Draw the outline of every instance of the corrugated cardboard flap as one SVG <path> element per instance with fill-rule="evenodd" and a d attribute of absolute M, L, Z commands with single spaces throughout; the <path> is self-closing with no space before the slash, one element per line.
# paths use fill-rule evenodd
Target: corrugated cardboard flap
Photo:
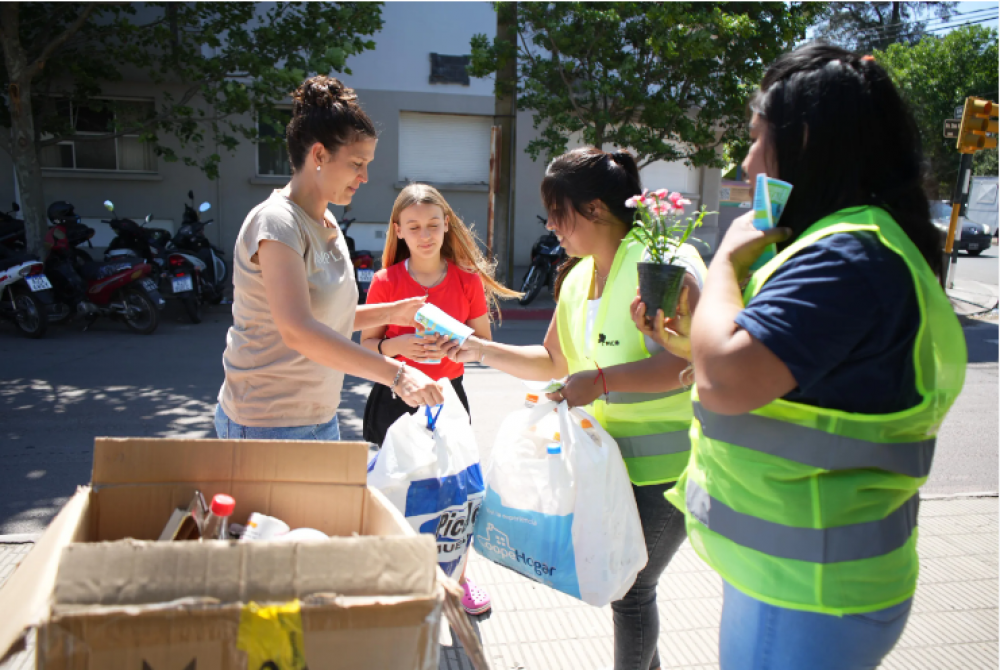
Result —
<path fill-rule="evenodd" d="M 315 441 L 122 438 L 95 438 L 94 461 L 92 483 L 96 488 L 104 485 L 183 482 L 189 483 L 226 481 L 241 482 L 311 483 L 366 485 L 368 444 L 361 442 L 341 442 L 319 443 Z"/>
<path fill-rule="evenodd" d="M 200 597 L 218 603 L 279 602 L 321 594 L 352 596 L 401 596 L 434 594 L 436 586 L 436 545 L 429 535 L 412 536 L 335 538 L 328 541 L 301 543 L 166 543 L 126 541 L 69 545 L 63 553 L 54 590 L 54 606 L 119 606 L 156 604 Z"/>
<path fill-rule="evenodd" d="M 89 505 L 90 487 L 79 487 L 77 492 L 62 509 L 18 568 L 0 590 L 0 651 L 0 659 L 4 658 L 11 649 L 21 641 L 28 628 L 38 625 L 48 616 L 52 589 L 57 577 L 57 571 L 62 549 L 76 539 L 80 530 L 80 521 Z"/>

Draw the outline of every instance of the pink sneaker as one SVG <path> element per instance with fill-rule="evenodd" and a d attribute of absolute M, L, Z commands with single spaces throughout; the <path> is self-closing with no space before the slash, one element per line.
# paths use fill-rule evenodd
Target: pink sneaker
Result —
<path fill-rule="evenodd" d="M 462 585 L 465 593 L 462 599 L 462 603 L 467 613 L 472 616 L 483 614 L 491 609 L 491 601 L 488 593 L 474 584 L 468 577 Z"/>

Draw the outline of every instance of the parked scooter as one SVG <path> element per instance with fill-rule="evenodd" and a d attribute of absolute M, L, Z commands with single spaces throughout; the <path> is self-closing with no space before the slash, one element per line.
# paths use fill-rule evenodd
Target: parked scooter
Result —
<path fill-rule="evenodd" d="M 8 212 L 0 212 L 0 249 L 9 253 L 24 253 L 26 244 L 24 222 L 13 215 L 21 209 L 15 201 Z"/>
<path fill-rule="evenodd" d="M 70 245 L 74 249 L 73 254 L 76 264 L 80 265 L 93 260 L 89 253 L 80 247 L 85 244 L 93 249 L 91 240 L 95 231 L 81 222 L 81 217 L 75 213 L 73 205 L 64 201 L 56 201 L 47 208 L 47 215 L 51 226 L 62 225 Z M 25 222 L 12 216 L 21 209 L 16 203 L 12 203 L 12 209 L 6 213 L 0 214 L 0 247 L 12 253 L 24 253 L 26 249 Z"/>
<path fill-rule="evenodd" d="M 339 225 L 344 235 L 345 239 L 355 271 L 355 277 L 359 294 L 359 304 L 364 304 L 367 298 L 367 294 L 374 277 L 374 257 L 371 251 L 365 250 L 356 250 L 354 239 L 346 233 L 356 219 L 346 217 L 346 213 L 350 210 L 349 206 L 344 209 L 344 217 L 339 221 Z"/>
<path fill-rule="evenodd" d="M 15 253 L 0 250 L 0 316 L 13 321 L 17 329 L 26 337 L 37 339 L 45 335 L 49 324 L 48 314 L 54 302 L 52 286 L 45 274 L 43 263 L 36 258 L 27 254 Z"/>
<path fill-rule="evenodd" d="M 210 242 L 204 233 L 204 227 L 213 222 L 212 218 L 205 221 L 200 220 L 200 214 L 208 211 L 211 207 L 210 203 L 204 202 L 195 210 L 193 192 L 189 190 L 188 195 L 191 204 L 186 203 L 181 225 L 171 241 L 171 247 L 175 250 L 197 257 L 207 268 L 200 275 L 201 282 L 199 291 L 203 301 L 212 304 L 220 304 L 223 300 L 225 291 L 228 287 L 229 273 L 230 269 L 225 259 L 225 252 Z"/>
<path fill-rule="evenodd" d="M 566 260 L 567 256 L 554 232 L 548 231 L 534 243 L 531 252 L 531 264 L 523 279 L 520 291 L 524 295 L 517 301 L 522 305 L 528 305 L 537 297 L 543 286 L 553 287 L 558 268 Z M 547 224 L 547 219 L 537 216 L 543 226 Z"/>
<path fill-rule="evenodd" d="M 159 325 L 159 312 L 164 302 L 157 289 L 156 283 L 150 276 L 154 270 L 152 265 L 134 255 L 102 262 L 88 261 L 78 268 L 64 225 L 60 224 L 50 229 L 45 241 L 49 253 L 45 261 L 45 270 L 53 286 L 56 311 L 50 313 L 50 320 L 60 320 L 77 315 L 87 319 L 87 328 L 98 318 L 103 316 L 124 321 L 129 330 L 141 334 L 151 334 Z"/>
<path fill-rule="evenodd" d="M 113 219 L 101 221 L 109 224 L 116 235 L 110 243 L 105 254 L 106 260 L 120 260 L 132 257 L 139 257 L 154 268 L 153 277 L 163 298 L 179 300 L 192 323 L 200 323 L 202 319 L 201 302 L 197 288 L 198 276 L 206 267 L 199 259 L 189 255 L 169 250 L 170 232 L 163 229 L 145 227 L 153 219 L 151 214 L 146 217 L 143 224 L 137 224 L 134 220 L 118 217 L 110 200 L 106 200 L 103 205 L 112 213 Z"/>

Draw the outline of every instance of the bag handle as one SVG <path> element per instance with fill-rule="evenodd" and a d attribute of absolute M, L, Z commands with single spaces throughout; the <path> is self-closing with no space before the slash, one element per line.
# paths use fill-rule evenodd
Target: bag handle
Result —
<path fill-rule="evenodd" d="M 437 421 L 443 409 L 443 404 L 434 405 L 435 410 L 432 417 L 432 411 L 431 406 L 425 406 L 425 413 L 427 420 L 427 427 L 429 431 L 433 432 L 435 429 Z"/>

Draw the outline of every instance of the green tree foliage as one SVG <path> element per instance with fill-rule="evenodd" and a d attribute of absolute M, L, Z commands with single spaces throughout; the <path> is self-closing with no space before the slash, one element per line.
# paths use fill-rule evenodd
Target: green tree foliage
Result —
<path fill-rule="evenodd" d="M 967 96 L 974 95 L 998 101 L 998 34 L 996 30 L 980 26 L 967 26 L 955 30 L 942 37 L 927 36 L 914 46 L 893 44 L 884 52 L 875 52 L 874 57 L 888 71 L 909 102 L 919 125 L 925 154 L 929 162 L 927 189 L 929 197 L 944 199 L 949 197 L 957 174 L 960 158 L 955 146 L 955 139 L 943 139 L 944 120 L 954 118 L 955 107 L 963 105 Z M 974 165 L 977 174 L 996 174 L 997 153 L 996 149 L 978 153 Z"/>
<path fill-rule="evenodd" d="M 0 72 L 3 88 L 9 95 L 0 102 L 0 125 L 12 132 L 0 132 L 0 148 L 12 155 L 19 182 L 30 247 L 37 253 L 46 228 L 39 151 L 68 139 L 94 142 L 128 135 L 139 136 L 167 161 L 181 160 L 215 178 L 220 158 L 215 147 L 231 151 L 241 139 L 256 140 L 258 131 L 247 115 L 253 111 L 266 120 L 275 118 L 275 106 L 310 73 L 348 72 L 346 60 L 375 45 L 368 37 L 382 28 L 380 3 L 344 2 L 300 2 L 259 4 L 250 2 L 187 2 L 107 3 L 7 2 L 0 5 L 0 33 L 5 67 Z M 141 79 L 162 87 L 155 105 L 138 108 L 105 98 L 107 83 Z M 68 110 L 84 110 L 93 135 L 79 136 L 82 115 Z"/>
<path fill-rule="evenodd" d="M 876 50 L 883 50 L 893 43 L 916 44 L 925 33 L 929 20 L 938 19 L 946 20 L 954 16 L 954 2 L 825 2 L 817 3 L 818 13 L 816 17 L 815 36 L 847 49 L 867 53 Z"/>
<path fill-rule="evenodd" d="M 586 143 L 598 146 L 608 144 L 630 149 L 639 156 L 640 166 L 659 160 L 688 162 L 693 165 L 723 166 L 716 147 L 744 134 L 749 96 L 762 77 L 765 66 L 803 37 L 813 11 L 805 4 L 777 2 L 727 3 L 671 2 L 580 2 L 516 3 L 516 17 L 511 3 L 496 3 L 516 27 L 517 43 L 474 36 L 470 72 L 479 78 L 495 74 L 511 57 L 518 60 L 517 94 L 519 110 L 534 110 L 534 123 L 542 135 L 528 144 L 527 151 L 535 160 L 543 154 L 549 157 L 565 152 L 570 137 L 578 132 Z M 498 94 L 506 94 L 504 81 L 497 79 Z"/>

